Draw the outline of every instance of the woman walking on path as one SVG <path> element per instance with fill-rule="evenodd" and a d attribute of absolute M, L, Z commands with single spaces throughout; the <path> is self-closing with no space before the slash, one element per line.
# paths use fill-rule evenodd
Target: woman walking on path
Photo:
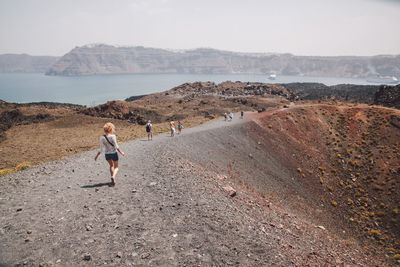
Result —
<path fill-rule="evenodd" d="M 175 132 L 175 128 L 174 121 L 171 121 L 170 123 L 171 133 L 171 137 L 174 137 Z"/>
<path fill-rule="evenodd" d="M 121 151 L 121 150 L 118 145 L 115 134 L 114 135 L 115 130 L 115 126 L 111 123 L 106 123 L 103 128 L 104 128 L 105 135 L 104 135 L 100 137 L 100 148 L 96 156 L 95 155 L 95 159 L 96 161 L 98 157 L 104 150 L 105 156 L 105 157 L 110 166 L 111 182 L 112 186 L 116 185 L 115 184 L 115 179 L 116 175 L 118 172 L 118 155 L 117 151 L 123 155 L 125 157 L 125 153 Z"/>
<path fill-rule="evenodd" d="M 178 131 L 180 135 L 181 133 L 181 132 L 183 128 L 183 126 L 179 120 L 178 122 Z"/>

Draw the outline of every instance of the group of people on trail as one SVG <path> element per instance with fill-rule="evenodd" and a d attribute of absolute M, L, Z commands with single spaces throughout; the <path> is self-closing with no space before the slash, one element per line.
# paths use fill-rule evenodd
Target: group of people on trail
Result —
<path fill-rule="evenodd" d="M 228 117 L 227 113 L 224 113 L 224 120 L 227 121 L 232 121 L 233 119 L 233 113 L 230 113 L 229 116 L 229 120 Z M 243 119 L 244 117 L 244 111 L 240 111 L 240 118 Z"/>
<path fill-rule="evenodd" d="M 150 119 L 146 125 L 146 131 L 148 135 L 148 141 L 151 141 L 153 136 L 152 127 L 152 126 Z M 175 136 L 175 132 L 176 132 L 175 128 L 175 124 L 174 121 L 171 121 L 170 124 L 170 129 L 171 137 Z M 178 133 L 181 134 L 183 127 L 182 123 L 179 120 L 178 122 Z"/>
<path fill-rule="evenodd" d="M 228 113 L 224 113 L 224 120 L 227 121 L 232 121 L 233 119 L 233 113 L 229 113 L 229 115 L 226 114 Z M 242 111 L 240 112 L 241 116 L 240 118 L 243 119 L 244 115 L 244 111 Z"/>
<path fill-rule="evenodd" d="M 175 129 L 175 125 L 174 121 L 171 121 L 170 123 L 170 127 L 171 137 L 174 137 L 175 135 L 176 130 Z M 178 122 L 178 133 L 181 134 L 183 127 L 182 123 L 179 120 Z"/>
<path fill-rule="evenodd" d="M 229 115 L 226 113 L 224 113 L 224 120 L 226 121 L 230 121 L 233 119 L 233 115 L 231 112 Z"/>
<path fill-rule="evenodd" d="M 118 160 L 119 162 L 118 152 L 125 157 L 125 153 L 119 148 L 116 137 L 115 132 L 115 126 L 110 122 L 105 124 L 103 128 L 105 134 L 100 137 L 100 147 L 98 152 L 95 157 L 95 162 L 100 154 L 104 152 L 106 161 L 108 162 L 110 167 L 111 181 L 111 186 L 113 186 L 117 183 L 115 177 L 118 172 L 119 168 Z M 151 121 L 149 120 L 146 125 L 146 130 L 148 137 L 148 141 L 151 141 L 153 136 L 153 131 Z M 173 121 L 170 122 L 171 137 L 175 136 L 175 125 Z M 182 131 L 183 127 L 182 123 L 178 120 L 178 129 L 179 135 Z"/>

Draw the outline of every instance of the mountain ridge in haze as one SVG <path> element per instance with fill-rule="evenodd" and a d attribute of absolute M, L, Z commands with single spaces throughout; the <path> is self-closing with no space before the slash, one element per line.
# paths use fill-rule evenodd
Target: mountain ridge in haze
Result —
<path fill-rule="evenodd" d="M 45 74 L 50 75 L 60 75 L 64 76 L 106 74 L 141 73 L 182 73 L 205 74 L 267 74 L 341 77 L 362 78 L 378 76 L 400 76 L 400 55 L 395 56 L 389 55 L 367 57 L 349 56 L 327 57 L 319 56 L 296 56 L 291 54 L 251 53 L 234 52 L 205 48 L 200 48 L 192 50 L 175 51 L 155 48 L 146 48 L 142 46 L 130 47 L 118 47 L 102 44 L 95 44 L 75 48 L 58 60 Z"/>
<path fill-rule="evenodd" d="M 44 72 L 48 75 L 63 76 L 71 76 L 105 74 L 154 73 L 180 73 L 203 74 L 267 74 L 330 77 L 364 78 L 373 77 L 391 76 L 400 77 L 400 55 L 356 56 L 298 56 L 288 53 L 250 53 L 226 51 L 209 48 L 201 48 L 186 50 L 181 50 L 150 48 L 139 46 L 130 47 L 124 46 L 115 46 L 103 44 L 92 44 L 75 48 L 61 57 L 20 55 L 14 54 L 8 54 L 0 55 L 0 72 Z"/>

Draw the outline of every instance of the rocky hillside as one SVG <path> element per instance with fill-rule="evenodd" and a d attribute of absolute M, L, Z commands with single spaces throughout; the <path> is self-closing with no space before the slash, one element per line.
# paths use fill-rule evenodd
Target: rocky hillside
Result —
<path fill-rule="evenodd" d="M 202 82 L 186 83 L 171 89 L 166 92 L 167 94 L 183 96 L 203 96 L 207 95 L 222 96 L 230 97 L 243 96 L 281 96 L 287 98 L 291 98 L 291 93 L 282 85 L 277 84 L 255 83 L 250 83 L 236 82 L 227 81 L 219 84 L 212 82 Z"/>
<path fill-rule="evenodd" d="M 66 108 L 74 109 L 76 110 L 83 109 L 83 107 L 78 105 L 67 104 L 47 102 L 20 104 L 12 103 L 8 103 L 4 101 L 0 100 L 0 138 L 5 138 L 4 133 L 13 126 L 47 122 L 55 120 L 57 116 L 54 115 L 47 112 L 42 112 L 45 110 L 58 110 Z"/>
<path fill-rule="evenodd" d="M 89 46 L 77 47 L 65 55 L 45 73 L 49 75 L 80 75 L 126 73 L 188 73 L 211 74 L 245 73 L 262 74 L 275 73 L 279 75 L 297 75 L 343 77 L 369 77 L 378 75 L 387 76 L 400 76 L 400 56 L 349 57 L 318 57 L 296 56 L 289 54 L 263 54 L 230 52 L 211 49 L 202 49 L 188 50 L 179 52 L 160 49 L 139 47 L 116 47 L 108 45 L 93 45 Z"/>
<path fill-rule="evenodd" d="M 0 56 L 0 72 L 30 72 L 43 73 L 57 61 L 60 57 L 46 56 L 32 56 L 25 54 L 4 54 Z"/>
<path fill-rule="evenodd" d="M 380 86 L 374 85 L 363 85 L 343 84 L 331 86 L 327 86 L 323 84 L 317 83 L 292 83 L 288 84 L 281 84 L 290 91 L 294 99 L 303 100 L 333 100 L 345 102 L 358 102 L 370 104 L 374 104 L 375 93 L 379 90 Z"/>
<path fill-rule="evenodd" d="M 398 85 L 394 87 L 392 86 L 381 86 L 377 92 L 375 96 L 374 103 L 380 105 L 391 107 L 396 107 L 394 108 L 400 109 L 400 85 Z"/>
<path fill-rule="evenodd" d="M 327 218 L 326 224 L 337 225 L 346 230 L 344 234 L 350 239 L 358 239 L 369 249 L 375 246 L 380 246 L 392 255 L 400 252 L 400 219 L 399 215 L 400 185 L 400 149 L 399 144 L 400 136 L 399 127 L 395 125 L 400 121 L 400 114 L 399 110 L 363 105 L 306 105 L 275 111 L 260 115 L 253 126 L 252 131 L 259 136 L 259 143 L 265 144 L 279 162 L 284 162 L 285 166 L 297 173 L 294 183 L 298 183 L 312 193 L 319 203 L 315 205 L 317 215 L 320 219 Z"/>
<path fill-rule="evenodd" d="M 216 96 L 228 99 L 239 99 L 243 102 L 250 97 L 257 97 L 266 98 L 275 96 L 284 98 L 291 101 L 301 100 L 322 101 L 329 101 L 333 100 L 337 101 L 346 102 L 374 104 L 375 95 L 382 86 L 366 85 L 358 85 L 344 84 L 332 86 L 328 86 L 318 83 L 300 83 L 278 84 L 239 82 L 233 82 L 228 81 L 218 84 L 211 82 L 202 82 L 186 83 L 171 89 L 162 94 L 169 96 L 192 98 L 200 96 Z M 143 98 L 145 96 L 133 96 L 126 99 L 126 101 L 132 101 Z M 389 90 L 397 91 L 396 87 L 390 86 L 383 86 Z"/>
<path fill-rule="evenodd" d="M 356 103 L 376 104 L 390 106 L 388 100 L 384 103 L 373 102 L 375 98 L 383 99 L 382 88 L 390 91 L 392 96 L 400 86 L 376 86 L 344 85 L 328 86 L 316 83 L 303 83 L 277 84 L 233 82 L 228 81 L 218 84 L 211 82 L 203 82 L 185 83 L 167 91 L 143 96 L 130 97 L 123 101 L 111 101 L 101 105 L 84 109 L 79 112 L 89 116 L 126 120 L 143 126 L 149 118 L 154 122 L 163 122 L 171 120 L 180 120 L 200 115 L 210 119 L 220 116 L 225 112 L 244 110 L 263 111 L 269 108 L 279 106 L 286 106 L 292 101 L 298 102 L 310 101 L 329 101 Z"/>
<path fill-rule="evenodd" d="M 110 118 L 130 121 L 132 123 L 144 125 L 149 119 L 157 123 L 173 120 L 178 120 L 189 119 L 196 116 L 201 116 L 210 119 L 216 118 L 224 113 L 229 113 L 233 111 L 246 110 L 264 110 L 269 107 L 273 107 L 290 104 L 288 100 L 291 96 L 290 92 L 281 85 L 255 83 L 225 82 L 218 84 L 211 82 L 197 82 L 193 83 L 186 83 L 161 93 L 157 93 L 145 96 L 140 96 L 137 100 L 133 97 L 127 98 L 131 101 L 110 101 L 104 104 L 82 110 L 81 113 L 96 117 Z"/>

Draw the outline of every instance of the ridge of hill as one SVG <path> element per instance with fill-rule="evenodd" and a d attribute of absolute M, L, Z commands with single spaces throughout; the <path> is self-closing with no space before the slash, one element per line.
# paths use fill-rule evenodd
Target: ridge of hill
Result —
<path fill-rule="evenodd" d="M 62 57 L 46 71 L 46 75 L 60 75 L 64 76 L 124 73 L 188 73 L 211 74 L 245 73 L 254 74 L 302 75 L 309 76 L 346 77 L 361 77 L 392 76 L 400 77 L 400 55 L 395 56 L 387 55 L 367 57 L 350 56 L 346 57 L 333 57 L 297 56 L 289 54 L 263 54 L 230 52 L 212 49 L 199 49 L 179 51 L 180 52 L 155 48 L 146 48 L 141 46 L 131 47 L 118 47 L 102 44 L 76 47 Z"/>

